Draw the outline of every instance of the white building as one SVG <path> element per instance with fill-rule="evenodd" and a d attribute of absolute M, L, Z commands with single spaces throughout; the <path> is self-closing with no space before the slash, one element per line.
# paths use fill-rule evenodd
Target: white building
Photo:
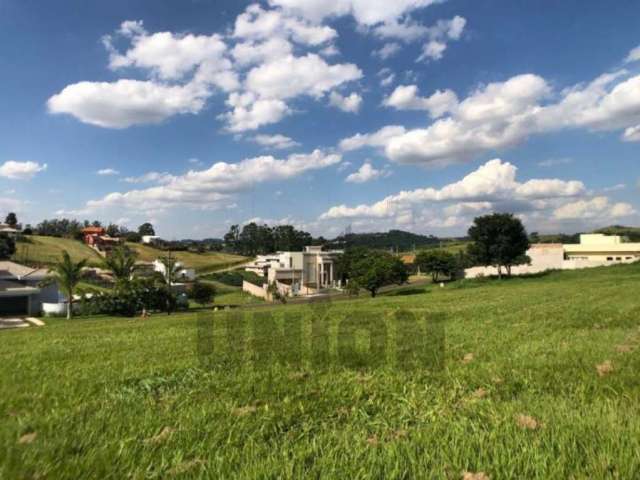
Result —
<path fill-rule="evenodd" d="M 158 236 L 154 235 L 143 235 L 141 238 L 141 242 L 148 245 L 150 244 L 154 244 L 160 241 L 162 239 Z"/>
<path fill-rule="evenodd" d="M 174 277 L 174 281 L 179 282 L 188 282 L 195 281 L 196 277 L 196 273 L 195 269 L 191 268 L 185 268 L 181 262 L 176 262 L 175 266 L 176 270 Z M 153 265 L 154 271 L 159 272 L 166 278 L 167 273 L 165 265 L 159 260 L 154 260 Z"/>
<path fill-rule="evenodd" d="M 340 287 L 340 283 L 336 276 L 335 259 L 343 251 L 323 251 L 321 246 L 307 246 L 303 252 L 281 252 L 272 255 L 260 256 L 250 265 L 245 267 L 245 271 L 250 271 L 264 277 L 264 283 L 261 288 L 247 282 L 243 282 L 243 289 L 251 294 L 267 298 L 269 285 L 275 284 L 281 294 L 286 296 L 309 295 L 316 294 L 328 289 Z"/>
<path fill-rule="evenodd" d="M 632 243 L 624 242 L 621 236 L 609 236 L 602 234 L 582 234 L 580 238 L 580 244 L 533 244 L 527 252 L 531 260 L 530 265 L 521 265 L 512 267 L 512 275 L 538 273 L 549 270 L 569 270 L 605 266 L 623 263 L 630 263 L 640 260 L 640 243 Z M 480 266 L 470 268 L 465 270 L 465 278 L 497 275 L 497 269 L 491 266 L 487 267 Z"/>
<path fill-rule="evenodd" d="M 45 269 L 37 269 L 18 264 L 10 261 L 0 261 L 0 317 L 12 315 L 21 316 L 42 314 L 43 306 L 49 303 L 58 304 L 62 298 L 57 285 L 53 283 L 42 287 L 41 282 L 48 276 L 49 271 Z"/>

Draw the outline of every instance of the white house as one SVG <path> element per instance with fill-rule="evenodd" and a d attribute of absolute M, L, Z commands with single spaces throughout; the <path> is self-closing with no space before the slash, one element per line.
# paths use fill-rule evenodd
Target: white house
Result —
<path fill-rule="evenodd" d="M 17 238 L 22 232 L 18 225 L 14 227 L 4 223 L 0 223 L 0 234 L 13 238 Z"/>
<path fill-rule="evenodd" d="M 144 244 L 151 245 L 149 244 L 154 244 L 160 241 L 162 239 L 158 236 L 154 235 L 143 235 L 141 238 L 141 242 Z"/>
<path fill-rule="evenodd" d="M 176 270 L 174 280 L 177 282 L 188 282 L 195 281 L 196 277 L 196 273 L 195 269 L 191 268 L 185 268 L 181 262 L 175 262 Z M 154 260 L 153 265 L 154 271 L 161 273 L 165 278 L 167 273 L 165 265 L 159 260 Z"/>
<path fill-rule="evenodd" d="M 311 295 L 328 289 L 340 287 L 340 283 L 336 276 L 335 259 L 342 251 L 335 250 L 331 251 L 323 251 L 321 246 L 307 246 L 303 252 L 279 252 L 272 255 L 260 256 L 251 264 L 245 267 L 245 271 L 250 271 L 260 275 L 264 278 L 264 283 L 261 288 L 247 282 L 243 282 L 243 290 L 257 296 L 268 298 L 267 290 L 273 283 L 284 296 Z"/>
<path fill-rule="evenodd" d="M 512 267 L 512 275 L 518 275 L 536 273 L 554 269 L 559 270 L 569 270 L 611 265 L 623 263 L 630 263 L 640 260 L 640 243 L 632 243 L 624 242 L 621 236 L 609 236 L 602 234 L 582 234 L 580 238 L 580 244 L 533 244 L 526 253 L 531 259 L 530 265 L 521 265 Z M 465 278 L 475 278 L 481 276 L 497 275 L 497 269 L 491 266 L 487 267 L 480 266 L 470 268 L 465 270 Z"/>
<path fill-rule="evenodd" d="M 56 284 L 52 284 L 45 287 L 39 285 L 46 278 L 49 272 L 44 269 L 36 269 L 18 264 L 10 261 L 0 261 L 0 316 L 13 316 L 40 315 L 44 303 L 59 303 L 62 297 Z"/>

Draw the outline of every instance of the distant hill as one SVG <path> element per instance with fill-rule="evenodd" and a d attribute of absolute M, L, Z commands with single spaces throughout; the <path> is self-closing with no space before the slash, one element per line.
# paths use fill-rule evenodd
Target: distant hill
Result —
<path fill-rule="evenodd" d="M 16 243 L 16 252 L 11 259 L 17 262 L 35 266 L 51 266 L 60 260 L 63 251 L 67 251 L 74 262 L 83 259 L 87 259 L 88 265 L 96 267 L 103 266 L 103 258 L 79 240 L 58 237 L 34 236 L 26 236 L 24 240 Z M 244 257 L 221 252 L 211 252 L 197 253 L 186 251 L 177 251 L 172 254 L 188 268 L 195 268 L 199 273 L 213 271 L 246 261 Z M 138 253 L 138 260 L 148 262 L 152 261 L 167 254 L 167 252 L 145 245 L 130 243 L 126 244 Z"/>
<path fill-rule="evenodd" d="M 198 253 L 186 251 L 173 251 L 171 254 L 187 268 L 194 268 L 199 273 L 203 273 L 213 271 L 234 265 L 243 263 L 248 260 L 246 257 L 220 252 L 210 252 Z M 138 260 L 145 262 L 151 262 L 161 257 L 168 255 L 167 251 L 161 250 L 149 245 L 145 245 L 133 243 L 126 244 L 138 254 Z"/>
<path fill-rule="evenodd" d="M 422 235 L 400 230 L 391 230 L 387 232 L 365 233 L 353 233 L 340 236 L 329 242 L 328 246 L 332 248 L 359 247 L 365 247 L 377 249 L 391 249 L 399 251 L 409 251 L 439 244 L 441 240 L 435 236 L 429 235 Z"/>
<path fill-rule="evenodd" d="M 619 235 L 625 237 L 632 242 L 640 242 L 640 227 L 631 227 L 616 225 L 612 225 L 614 226 L 605 227 L 595 231 L 594 233 L 601 233 L 611 235 Z"/>
<path fill-rule="evenodd" d="M 565 234 L 561 233 L 555 234 L 540 234 L 532 233 L 529 240 L 533 243 L 552 243 L 575 244 L 580 242 L 580 233 L 570 234 Z M 631 227 L 616 225 L 596 229 L 592 233 L 600 233 L 608 235 L 618 235 L 624 237 L 627 241 L 634 242 L 640 242 L 640 227 Z"/>
<path fill-rule="evenodd" d="M 20 241 L 16 243 L 16 252 L 12 258 L 16 262 L 34 266 L 47 266 L 55 264 L 60 260 L 63 251 L 67 251 L 71 257 L 73 261 L 77 262 L 83 259 L 87 259 L 89 266 L 100 266 L 104 260 L 93 250 L 80 241 L 73 239 L 56 237 L 38 236 L 34 235 L 32 236 L 26 236 L 24 241 Z"/>

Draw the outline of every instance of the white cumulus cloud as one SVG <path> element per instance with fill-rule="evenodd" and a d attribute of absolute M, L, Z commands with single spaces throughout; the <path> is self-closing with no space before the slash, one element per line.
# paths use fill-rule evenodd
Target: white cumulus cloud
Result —
<path fill-rule="evenodd" d="M 344 96 L 337 92 L 333 91 L 329 97 L 330 105 L 331 105 L 345 112 L 353 113 L 357 113 L 359 111 L 362 101 L 362 97 L 358 94 L 354 92 L 347 96 Z"/>
<path fill-rule="evenodd" d="M 119 174 L 120 173 L 118 170 L 111 168 L 105 168 L 103 169 L 99 169 L 96 173 L 97 175 L 104 176 L 114 176 Z"/>
<path fill-rule="evenodd" d="M 256 184 L 264 182 L 290 179 L 308 171 L 325 168 L 340 162 L 342 156 L 335 154 L 327 154 L 317 149 L 309 154 L 293 154 L 284 159 L 278 159 L 272 156 L 263 156 L 246 159 L 237 163 L 218 162 L 205 170 L 192 170 L 183 175 L 159 175 L 156 186 L 124 192 L 111 193 L 100 199 L 88 201 L 83 212 L 94 212 L 101 209 L 119 209 L 124 208 L 136 211 L 158 211 L 181 206 L 197 209 L 219 208 L 222 203 L 228 200 L 231 194 L 245 190 Z"/>
<path fill-rule="evenodd" d="M 46 170 L 47 168 L 47 164 L 41 164 L 31 161 L 19 161 L 9 160 L 0 166 L 0 177 L 2 177 L 14 180 L 30 180 L 37 174 Z"/>
<path fill-rule="evenodd" d="M 55 114 L 70 114 L 85 123 L 97 126 L 116 129 L 129 127 L 134 125 L 160 123 L 170 117 L 180 114 L 194 114 L 200 112 L 204 106 L 209 92 L 191 84 L 185 86 L 177 85 L 169 85 L 148 81 L 122 79 L 115 82 L 81 82 L 67 86 L 59 93 L 51 97 L 47 103 L 49 112 Z"/>
<path fill-rule="evenodd" d="M 291 148 L 301 145 L 289 137 L 281 134 L 270 135 L 264 134 L 260 134 L 253 137 L 252 140 L 259 145 L 266 148 L 270 148 L 282 150 Z"/>
<path fill-rule="evenodd" d="M 365 162 L 356 172 L 352 173 L 346 177 L 345 181 L 349 183 L 365 183 L 388 175 L 388 171 L 374 168 L 369 162 Z"/>

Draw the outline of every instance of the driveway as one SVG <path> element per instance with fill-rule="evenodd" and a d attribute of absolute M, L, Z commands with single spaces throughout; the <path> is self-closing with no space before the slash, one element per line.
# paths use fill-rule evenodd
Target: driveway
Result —
<path fill-rule="evenodd" d="M 31 317 L 2 317 L 0 320 L 0 330 L 6 329 L 21 328 L 26 328 L 32 326 L 44 326 L 45 324 L 41 320 Z"/>

